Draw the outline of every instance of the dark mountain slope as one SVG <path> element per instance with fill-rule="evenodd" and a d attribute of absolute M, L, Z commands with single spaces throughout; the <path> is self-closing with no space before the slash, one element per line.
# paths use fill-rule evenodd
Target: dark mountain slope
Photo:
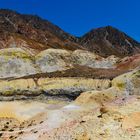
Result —
<path fill-rule="evenodd" d="M 40 51 L 49 48 L 56 48 L 74 50 L 81 47 L 76 43 L 77 38 L 65 32 L 61 29 L 55 25 L 46 20 L 44 20 L 37 16 L 27 15 L 22 15 L 16 12 L 9 10 L 0 10 L 0 48 L 11 47 L 12 42 L 13 43 L 17 45 L 17 46 L 24 41 L 27 43 L 25 44 L 24 42 L 24 47 L 31 48 L 35 50 L 39 50 Z"/>
<path fill-rule="evenodd" d="M 102 56 L 106 56 L 115 55 L 121 57 L 122 57 L 135 54 L 140 52 L 140 43 L 139 43 L 124 33 L 115 28 L 114 28 L 110 26 L 100 28 L 93 30 L 86 34 L 82 37 L 78 38 L 71 35 L 65 32 L 57 26 L 46 20 L 44 20 L 37 16 L 27 15 L 20 14 L 14 11 L 8 10 L 0 10 L 0 49 L 4 48 L 15 47 L 20 47 L 29 51 L 33 53 L 37 53 L 48 48 L 65 49 L 70 50 L 83 49 L 91 51 L 96 53 Z"/>
<path fill-rule="evenodd" d="M 139 43 L 124 33 L 115 28 L 114 28 L 110 26 L 106 26 L 108 27 L 104 27 L 92 30 L 86 34 L 84 36 L 80 38 L 80 44 L 87 48 L 88 50 L 93 51 L 103 56 L 108 56 L 113 54 L 119 56 L 134 55 L 132 54 L 139 53 L 140 51 L 140 43 Z"/>

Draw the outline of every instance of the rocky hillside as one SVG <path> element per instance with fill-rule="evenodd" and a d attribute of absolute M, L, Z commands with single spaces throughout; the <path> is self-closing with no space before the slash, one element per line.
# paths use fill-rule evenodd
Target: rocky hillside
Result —
<path fill-rule="evenodd" d="M 44 20 L 37 16 L 26 15 L 22 15 L 16 12 L 9 10 L 0 10 L 0 48 L 15 47 L 21 47 L 29 49 L 32 52 L 36 52 L 49 48 L 57 48 L 65 49 L 74 50 L 81 47 L 76 43 L 74 43 L 77 39 L 73 36 L 65 32 L 57 26 L 53 24 L 46 20 Z"/>
<path fill-rule="evenodd" d="M 108 78 L 110 79 L 118 75 L 127 71 L 127 69 L 116 69 L 117 64 L 120 60 L 118 57 L 112 56 L 105 58 L 99 56 L 93 53 L 87 51 L 81 50 L 70 51 L 59 49 L 48 49 L 40 52 L 40 53 L 36 55 L 32 55 L 24 50 L 20 48 L 8 48 L 4 49 L 0 49 L 0 79 L 4 79 L 26 77 L 73 77 L 100 78 Z"/>
<path fill-rule="evenodd" d="M 36 16 L 24 15 L 8 10 L 0 10 L 0 140 L 52 140 L 68 139 L 71 140 L 105 140 L 139 140 L 140 138 L 140 53 L 140 44 L 122 32 L 110 26 L 93 30 L 80 38 L 77 38 L 65 32 L 51 23 Z"/>
<path fill-rule="evenodd" d="M 140 43 L 139 43 L 124 33 L 115 28 L 114 28 L 110 26 L 106 26 L 108 27 L 104 27 L 92 30 L 86 34 L 84 36 L 80 38 L 80 44 L 82 45 L 86 48 L 91 51 L 93 51 L 103 56 L 106 56 L 114 54 L 114 55 L 119 56 L 125 56 L 135 54 L 140 52 Z"/>
<path fill-rule="evenodd" d="M 84 37 L 75 37 L 65 32 L 57 26 L 46 20 L 42 19 L 41 18 L 37 16 L 20 14 L 16 12 L 9 10 L 0 10 L 0 48 L 12 48 L 19 47 L 33 54 L 35 54 L 43 50 L 50 48 L 60 49 L 73 50 L 79 49 L 86 50 L 97 53 L 98 54 L 102 56 L 106 56 L 115 55 L 120 57 L 130 55 L 132 55 L 140 52 L 140 44 L 136 41 L 122 32 L 110 26 L 105 27 L 96 29 L 91 31 L 83 36 Z"/>

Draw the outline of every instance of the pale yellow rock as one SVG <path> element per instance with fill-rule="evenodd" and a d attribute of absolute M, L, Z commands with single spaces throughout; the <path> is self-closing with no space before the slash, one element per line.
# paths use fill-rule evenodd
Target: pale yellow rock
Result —
<path fill-rule="evenodd" d="M 27 52 L 20 48 L 4 48 L 6 49 L 1 49 L 0 52 L 0 56 L 3 55 L 3 56 L 12 58 L 15 57 L 22 58 L 26 59 L 27 57 L 27 59 L 32 58 L 30 53 Z"/>
<path fill-rule="evenodd" d="M 88 52 L 90 51 L 81 50 L 69 51 L 61 49 L 48 49 L 41 52 L 37 55 L 35 57 L 36 65 L 40 68 L 42 72 L 49 72 L 60 71 L 65 70 L 72 67 L 77 64 L 79 65 L 86 66 L 94 68 L 113 68 L 118 60 L 120 59 L 114 56 L 111 56 L 107 58 L 100 57 L 100 56 L 94 53 Z"/>
<path fill-rule="evenodd" d="M 82 78 L 50 78 L 50 79 L 48 78 L 44 79 L 46 78 L 41 78 L 38 80 L 38 84 L 41 85 L 42 88 L 45 89 L 58 89 L 63 88 L 61 89 L 65 88 L 78 87 L 76 88 L 80 87 L 78 88 L 82 87 L 80 88 L 84 87 L 82 88 L 86 87 L 90 89 L 93 89 L 100 90 L 109 88 L 110 84 L 110 80 L 104 80 L 92 79 L 88 78 L 90 79 L 86 78 L 88 79 Z"/>
<path fill-rule="evenodd" d="M 5 49 L 1 49 L 0 52 L 0 78 L 17 77 L 19 77 L 31 74 L 35 74 L 39 72 L 39 69 L 37 69 L 33 61 L 34 57 L 32 56 L 31 55 L 20 48 L 9 48 Z"/>
<path fill-rule="evenodd" d="M 75 50 L 72 54 L 72 58 L 71 58 L 73 63 L 76 64 L 80 65 L 87 66 L 94 68 L 111 68 L 115 67 L 115 65 L 120 58 L 113 56 L 113 55 L 106 58 L 104 58 L 94 53 L 88 52 L 90 51 L 80 50 Z"/>
<path fill-rule="evenodd" d="M 71 53 L 71 52 L 65 50 L 59 49 L 48 49 L 46 50 L 41 52 L 37 55 L 36 55 L 35 59 L 36 61 L 36 65 L 40 68 L 42 72 L 49 72 L 60 71 L 65 70 L 71 67 L 71 65 L 69 61 L 69 60 Z"/>
<path fill-rule="evenodd" d="M 108 102 L 110 102 L 116 99 L 121 96 L 123 96 L 124 93 L 120 90 L 114 87 L 104 90 L 100 91 L 89 91 L 81 94 L 75 101 L 76 104 L 85 105 L 89 105 L 94 104 L 103 105 Z"/>
<path fill-rule="evenodd" d="M 94 68 L 110 68 L 114 67 L 119 58 L 112 56 L 105 58 L 99 56 L 94 53 L 82 50 L 69 51 L 61 49 L 49 49 L 45 50 L 34 56 L 30 51 L 23 47 L 19 48 L 16 48 L 12 47 L 14 48 L 10 48 L 2 49 L 0 51 L 0 78 L 18 77 L 27 76 L 33 74 L 45 72 L 52 72 L 66 70 L 70 68 L 74 67 L 75 64 L 86 66 Z"/>
<path fill-rule="evenodd" d="M 9 95 L 16 94 L 17 91 L 19 95 L 20 93 L 20 91 L 22 95 L 22 91 L 26 90 L 27 91 L 31 91 L 33 89 L 37 88 L 37 87 L 33 79 L 19 79 L 17 80 L 13 80 L 9 81 L 5 80 L 0 81 L 0 92 L 4 95 Z"/>
<path fill-rule="evenodd" d="M 70 92 L 72 92 L 76 90 L 86 90 L 84 91 L 93 90 L 98 90 L 107 89 L 110 85 L 110 80 L 98 80 L 94 79 L 76 78 L 40 78 L 36 83 L 36 80 L 30 78 L 28 79 L 20 79 L 8 81 L 9 80 L 1 80 L 0 83 L 0 92 L 5 95 L 9 95 L 16 94 L 16 91 L 18 94 L 22 94 L 22 91 L 29 91 L 29 93 L 33 94 L 31 91 L 34 91 L 34 94 L 40 93 L 41 90 L 47 91 L 52 90 L 66 90 Z M 59 94 L 59 92 L 57 93 L 54 92 L 53 94 Z"/>
<path fill-rule="evenodd" d="M 140 72 L 139 68 L 137 69 L 132 71 L 121 75 L 117 77 L 112 80 L 112 86 L 119 88 L 120 90 L 124 90 L 127 95 L 136 94 L 138 94 L 139 96 L 140 92 L 139 88 L 140 82 Z"/>

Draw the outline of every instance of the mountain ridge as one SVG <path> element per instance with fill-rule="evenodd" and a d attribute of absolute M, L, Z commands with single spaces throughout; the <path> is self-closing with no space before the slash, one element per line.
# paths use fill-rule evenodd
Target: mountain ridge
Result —
<path fill-rule="evenodd" d="M 115 55 L 121 57 L 127 56 L 135 54 L 140 53 L 140 43 L 135 40 L 131 37 L 116 28 L 111 26 L 107 26 L 94 29 L 88 32 L 84 35 L 80 37 L 76 37 L 68 33 L 67 33 L 60 28 L 49 21 L 45 19 L 40 18 L 39 16 L 33 15 L 21 14 L 11 10 L 1 9 L 0 12 L 0 48 L 17 47 L 22 47 L 29 50 L 34 53 L 37 53 L 43 50 L 50 48 L 61 49 L 72 50 L 81 49 L 86 50 L 97 53 L 99 55 L 106 57 L 111 55 Z"/>
<path fill-rule="evenodd" d="M 101 53 L 97 51 L 102 51 L 103 47 L 105 52 L 102 53 L 108 53 L 108 55 L 114 54 L 115 55 L 119 54 L 120 56 L 127 55 L 131 55 L 137 53 L 134 51 L 138 50 L 136 51 L 140 52 L 140 43 L 133 39 L 129 36 L 123 32 L 114 27 L 110 26 L 104 26 L 106 27 L 102 27 L 95 29 L 94 29 L 88 32 L 80 38 L 80 43 L 86 47 L 86 45 L 89 50 L 96 49 L 94 50 L 98 52 L 96 53 Z M 106 52 L 106 47 L 107 49 L 107 51 L 110 50 L 110 52 Z M 105 54 L 104 54 L 102 55 L 107 55 Z"/>

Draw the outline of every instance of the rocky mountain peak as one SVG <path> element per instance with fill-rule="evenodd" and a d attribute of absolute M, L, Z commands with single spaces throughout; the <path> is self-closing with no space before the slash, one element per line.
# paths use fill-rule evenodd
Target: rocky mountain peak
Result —
<path fill-rule="evenodd" d="M 85 46 L 91 51 L 95 51 L 100 54 L 101 52 L 103 56 L 107 55 L 110 55 L 110 53 L 114 53 L 113 54 L 122 56 L 125 55 L 131 55 L 137 51 L 140 52 L 140 43 L 139 43 L 127 35 L 123 32 L 111 26 L 105 26 L 107 27 L 103 27 L 95 29 L 94 29 L 89 32 L 82 37 L 81 36 L 80 43 L 84 46 Z M 104 49 L 104 53 L 103 51 Z"/>
<path fill-rule="evenodd" d="M 110 26 L 105 26 L 107 27 L 103 27 L 95 29 L 92 30 L 83 36 L 82 39 L 87 39 L 98 40 L 103 39 L 107 40 L 113 44 L 113 45 L 117 44 L 124 45 L 126 44 L 130 46 L 130 44 L 133 45 L 139 45 L 139 43 L 127 35 L 123 32 L 119 30 L 114 27 Z M 129 42 L 131 43 L 128 43 Z"/>

